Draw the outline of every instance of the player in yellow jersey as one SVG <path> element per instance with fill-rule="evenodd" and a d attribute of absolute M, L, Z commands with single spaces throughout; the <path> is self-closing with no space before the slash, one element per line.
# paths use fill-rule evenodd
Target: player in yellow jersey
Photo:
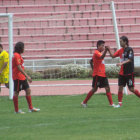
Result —
<path fill-rule="evenodd" d="M 0 43 L 0 93 L 1 91 L 1 84 L 5 84 L 6 87 L 9 88 L 9 55 L 4 49 L 3 51 L 3 47 Z"/>

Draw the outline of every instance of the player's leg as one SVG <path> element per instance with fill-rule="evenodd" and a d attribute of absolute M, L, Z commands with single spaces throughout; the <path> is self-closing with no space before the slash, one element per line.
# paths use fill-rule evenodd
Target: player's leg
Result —
<path fill-rule="evenodd" d="M 91 97 L 97 90 L 97 88 L 92 88 L 88 93 L 86 97 L 82 103 L 85 104 L 87 104 L 88 101 Z"/>
<path fill-rule="evenodd" d="M 22 83 L 23 86 L 22 87 L 23 91 L 24 89 L 26 94 L 26 98 L 28 105 L 29 109 L 33 109 L 31 95 L 31 90 L 27 81 L 28 80 L 24 80 Z"/>
<path fill-rule="evenodd" d="M 118 106 L 116 107 L 121 107 L 122 105 L 123 93 L 123 89 L 126 85 L 126 77 L 121 75 L 119 75 L 118 82 L 119 87 L 118 92 Z"/>
<path fill-rule="evenodd" d="M 98 81 L 98 76 L 94 76 L 96 77 L 93 77 L 92 86 L 92 88 L 88 93 L 86 97 L 82 103 L 80 104 L 84 107 L 88 106 L 86 105 L 88 101 L 91 97 L 97 90 L 98 89 L 97 85 Z"/>
<path fill-rule="evenodd" d="M 16 112 L 18 112 L 19 111 L 18 106 L 18 97 L 20 89 L 19 90 L 20 86 L 20 81 L 18 80 L 14 80 L 14 93 L 13 100 L 15 111 Z"/>
<path fill-rule="evenodd" d="M 118 103 L 121 107 L 122 105 L 123 93 L 123 89 L 124 87 L 123 86 L 119 86 L 118 95 Z"/>
<path fill-rule="evenodd" d="M 130 91 L 140 98 L 140 92 L 136 89 L 133 87 L 135 86 L 134 83 L 134 75 L 133 74 L 128 76 L 127 77 L 127 84 L 129 91 Z"/>
<path fill-rule="evenodd" d="M 118 93 L 118 105 L 113 106 L 116 108 L 120 108 L 122 105 L 123 92 L 123 86 L 119 86 Z"/>
<path fill-rule="evenodd" d="M 101 77 L 100 79 L 100 83 L 99 87 L 101 88 L 105 88 L 107 97 L 109 102 L 110 106 L 114 106 L 112 98 L 112 95 L 110 91 L 110 86 L 109 85 L 108 78 L 106 77 Z"/>
<path fill-rule="evenodd" d="M 29 110 L 32 110 L 33 109 L 31 96 L 31 90 L 32 89 L 28 88 L 25 90 L 26 94 L 26 99 L 28 104 Z"/>
<path fill-rule="evenodd" d="M 136 89 L 133 88 L 135 87 L 131 87 L 130 89 L 129 87 L 129 91 L 130 91 L 140 98 L 140 92 Z"/>
<path fill-rule="evenodd" d="M 7 73 L 3 75 L 3 83 L 5 83 L 6 88 L 9 88 L 9 73 Z"/>
<path fill-rule="evenodd" d="M 41 110 L 37 108 L 35 108 L 33 107 L 32 103 L 31 94 L 31 90 L 27 81 L 28 80 L 24 80 L 23 82 L 23 86 L 22 89 L 25 90 L 27 103 L 28 103 L 29 111 L 30 112 L 37 112 Z"/>
<path fill-rule="evenodd" d="M 114 106 L 112 98 L 112 95 L 110 91 L 110 87 L 108 86 L 106 86 L 105 89 L 106 91 L 106 95 L 108 99 L 110 106 Z"/>
<path fill-rule="evenodd" d="M 19 92 L 18 91 L 14 91 L 13 101 L 15 110 L 16 113 L 20 112 L 19 111 L 18 104 L 18 98 Z"/>
<path fill-rule="evenodd" d="M 20 87 L 21 83 L 20 80 L 14 80 L 14 93 L 13 100 L 15 111 L 15 113 L 23 114 L 26 113 L 21 110 L 19 110 L 18 105 L 18 101 L 19 91 L 21 90 Z"/>

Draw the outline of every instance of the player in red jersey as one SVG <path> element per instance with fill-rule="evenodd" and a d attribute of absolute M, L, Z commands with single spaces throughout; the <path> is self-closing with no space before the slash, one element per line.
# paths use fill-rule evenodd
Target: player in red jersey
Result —
<path fill-rule="evenodd" d="M 19 113 L 23 114 L 26 112 L 22 112 L 24 111 L 18 109 L 18 97 L 19 93 L 21 90 L 25 90 L 26 95 L 26 99 L 29 107 L 29 112 L 37 112 L 41 110 L 36 108 L 33 108 L 32 104 L 31 95 L 31 90 L 27 81 L 28 80 L 31 84 L 32 80 L 27 74 L 24 70 L 23 62 L 24 63 L 22 56 L 21 58 L 21 55 L 24 51 L 24 44 L 23 42 L 19 42 L 17 43 L 16 43 L 14 51 L 14 55 L 12 61 L 12 69 L 13 73 L 14 87 L 14 95 L 13 100 L 15 109 L 15 113 Z"/>
<path fill-rule="evenodd" d="M 121 60 L 120 63 L 117 64 L 117 66 L 121 66 L 121 67 L 118 80 L 119 89 L 118 92 L 118 103 L 120 103 L 116 106 L 117 108 L 122 106 L 123 91 L 123 87 L 125 87 L 127 83 L 127 85 L 129 90 L 135 94 L 139 97 L 140 97 L 140 92 L 138 90 L 134 89 L 134 53 L 132 48 L 130 47 L 129 46 L 129 41 L 127 37 L 126 36 L 122 36 L 121 38 L 120 36 L 120 44 L 122 48 L 118 50 L 113 54 L 112 53 L 110 50 L 110 49 L 108 46 L 107 48 L 109 52 L 111 57 L 113 58 L 118 57 L 120 57 Z"/>
<path fill-rule="evenodd" d="M 83 102 L 80 104 L 84 107 L 88 106 L 87 105 L 88 100 L 90 99 L 93 94 L 97 91 L 98 87 L 101 88 L 105 88 L 107 97 L 109 102 L 110 106 L 114 106 L 112 99 L 112 94 L 111 96 L 110 88 L 107 77 L 106 76 L 105 70 L 104 57 L 106 56 L 107 50 L 106 48 L 104 52 L 105 42 L 103 40 L 99 40 L 97 43 L 97 51 L 96 49 L 93 55 L 92 60 L 93 61 L 90 61 L 92 67 L 92 63 L 93 65 L 93 75 L 92 73 L 93 79 L 92 84 L 92 88 L 87 95 L 87 96 Z"/>

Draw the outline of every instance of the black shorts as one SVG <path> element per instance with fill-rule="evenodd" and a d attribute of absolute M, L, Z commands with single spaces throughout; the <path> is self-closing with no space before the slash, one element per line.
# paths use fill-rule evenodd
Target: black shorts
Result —
<path fill-rule="evenodd" d="M 109 78 L 105 77 L 98 76 L 97 75 L 93 77 L 92 86 L 93 88 L 97 88 L 97 87 L 101 88 L 108 87 L 109 86 L 108 79 Z"/>
<path fill-rule="evenodd" d="M 16 79 L 18 80 L 14 80 L 14 91 L 20 92 L 19 91 L 28 89 L 29 88 L 29 84 L 28 84 L 27 80 L 20 80 Z"/>
<path fill-rule="evenodd" d="M 121 86 L 125 87 L 126 85 L 126 83 L 129 88 L 134 87 L 134 76 L 132 73 L 131 75 L 127 75 L 125 76 L 119 75 L 118 81 L 118 85 Z"/>

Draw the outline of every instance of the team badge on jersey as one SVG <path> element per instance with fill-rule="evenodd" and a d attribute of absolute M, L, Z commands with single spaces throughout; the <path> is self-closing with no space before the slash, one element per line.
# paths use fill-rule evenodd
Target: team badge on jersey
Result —
<path fill-rule="evenodd" d="M 129 57 L 130 59 L 133 55 L 133 52 L 131 51 L 130 50 Z"/>
<path fill-rule="evenodd" d="M 129 79 L 129 86 L 133 85 L 133 83 L 131 79 Z"/>
<path fill-rule="evenodd" d="M 124 56 L 127 56 L 127 52 L 124 52 Z"/>

